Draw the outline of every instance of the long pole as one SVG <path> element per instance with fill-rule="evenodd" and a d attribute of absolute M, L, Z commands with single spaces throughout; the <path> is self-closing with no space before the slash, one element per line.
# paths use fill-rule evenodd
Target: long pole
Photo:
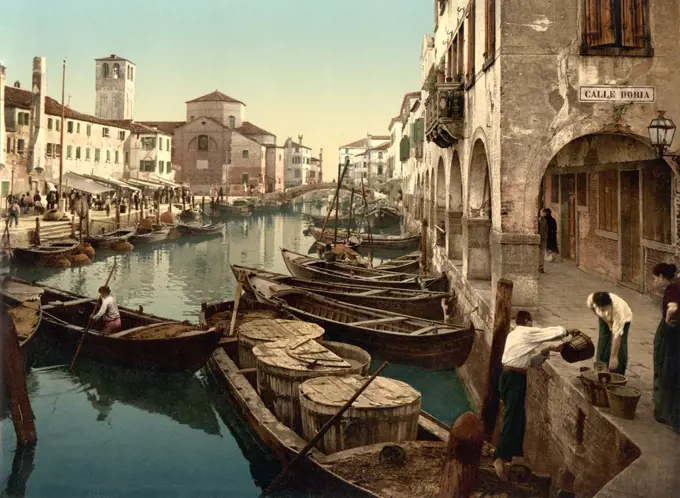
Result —
<path fill-rule="evenodd" d="M 354 194 L 354 187 L 352 187 L 350 198 L 349 213 L 349 215 L 347 227 L 347 239 L 349 240 L 352 222 Z"/>
<path fill-rule="evenodd" d="M 369 243 L 369 259 L 371 268 L 373 264 L 373 240 L 371 232 L 370 223 L 369 209 L 364 186 L 363 174 L 362 176 L 362 182 L 361 184 L 364 203 L 364 207 L 365 217 Z"/>
<path fill-rule="evenodd" d="M 66 61 L 64 58 L 62 69 L 62 84 L 61 107 L 60 143 L 59 177 L 58 198 L 60 204 L 63 194 L 62 188 L 63 172 L 63 160 L 65 152 L 64 149 L 64 137 L 65 115 L 64 99 L 65 97 L 65 79 Z"/>
<path fill-rule="evenodd" d="M 319 241 L 323 243 L 323 236 L 325 232 L 328 221 L 332 212 L 332 206 L 335 205 L 338 199 L 341 186 L 343 180 L 349 166 L 349 159 L 347 159 L 344 167 L 342 170 L 341 174 L 338 179 L 337 187 L 336 189 L 335 196 L 331 204 L 331 208 L 328 212 L 323 226 Z M 336 222 L 336 228 L 337 226 L 337 220 Z"/>
<path fill-rule="evenodd" d="M 342 406 L 334 416 L 329 419 L 326 423 L 307 444 L 285 467 L 279 476 L 273 480 L 265 491 L 265 493 L 270 492 L 281 482 L 282 478 L 288 474 L 294 465 L 306 455 L 345 412 L 378 376 L 388 365 L 388 362 L 384 362 L 364 383 L 346 403 Z"/>

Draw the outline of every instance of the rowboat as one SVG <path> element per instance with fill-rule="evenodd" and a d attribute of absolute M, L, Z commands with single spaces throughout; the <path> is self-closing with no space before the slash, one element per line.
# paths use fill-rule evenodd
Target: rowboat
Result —
<path fill-rule="evenodd" d="M 203 366 L 219 342 L 220 333 L 214 329 L 200 330 L 194 325 L 162 318 L 142 312 L 119 307 L 123 331 L 107 336 L 100 335 L 97 331 L 102 325 L 94 323 L 82 343 L 81 354 L 98 361 L 134 368 L 179 372 L 184 371 L 195 372 Z M 42 285 L 35 285 L 16 279 L 10 278 L 11 286 L 4 293 L 14 296 L 13 288 L 25 293 L 30 286 L 34 292 L 40 294 L 43 313 L 44 332 L 54 334 L 60 345 L 74 351 L 96 306 L 96 300 Z"/>
<path fill-rule="evenodd" d="M 236 268 L 232 266 L 232 270 L 236 275 L 240 269 L 244 275 L 250 274 L 277 284 L 282 284 L 285 288 L 292 287 L 340 301 L 361 306 L 399 313 L 430 320 L 443 320 L 445 316 L 444 307 L 449 308 L 451 301 L 455 301 L 455 297 L 443 292 L 433 292 L 407 289 L 379 288 L 361 285 L 353 285 L 325 282 L 317 280 L 308 280 L 254 269 Z"/>
<path fill-rule="evenodd" d="M 224 223 L 214 223 L 202 225 L 193 223 L 191 224 L 180 224 L 175 227 L 182 236 L 222 236 L 225 225 Z"/>
<path fill-rule="evenodd" d="M 195 221 L 201 218 L 202 214 L 200 211 L 197 211 L 193 209 L 187 209 L 183 211 L 179 214 L 180 221 L 181 220 L 187 222 Z"/>
<path fill-rule="evenodd" d="M 162 242 L 173 240 L 169 235 L 172 229 L 172 226 L 157 226 L 150 230 L 142 229 L 138 228 L 137 233 L 129 240 L 133 245 Z"/>
<path fill-rule="evenodd" d="M 42 319 L 42 310 L 40 298 L 40 293 L 34 289 L 14 284 L 11 280 L 7 279 L 0 284 L 0 300 L 3 306 L 7 308 L 7 312 L 14 323 L 17 336 L 21 350 L 25 352 L 29 350 L 35 341 Z"/>
<path fill-rule="evenodd" d="M 394 259 L 393 259 L 375 267 L 376 270 L 404 273 L 411 273 L 419 271 L 421 251 L 416 251 Z"/>
<path fill-rule="evenodd" d="M 95 248 L 105 248 L 110 247 L 116 243 L 122 241 L 127 241 L 135 235 L 136 229 L 134 228 L 129 228 L 127 229 L 121 229 L 115 230 L 98 235 L 88 235 L 84 237 L 84 241 L 90 244 Z"/>
<path fill-rule="evenodd" d="M 282 319 L 295 319 L 295 317 L 289 313 L 267 304 L 260 303 L 251 292 L 242 295 L 239 304 L 237 318 L 237 323 L 241 325 L 255 320 L 284 318 Z M 202 303 L 199 318 L 199 323 L 204 327 L 214 328 L 222 333 L 223 336 L 228 335 L 231 324 L 234 306 L 234 300 L 213 303 Z"/>
<path fill-rule="evenodd" d="M 449 427 L 422 410 L 418 418 L 418 439 L 414 441 L 374 444 L 327 454 L 316 448 L 311 449 L 296 475 L 317 489 L 321 486 L 334 496 L 359 496 L 385 498 L 436 498 L 439 493 L 442 469 L 441 461 L 448 441 Z M 292 429 L 281 422 L 257 392 L 257 374 L 251 369 L 242 369 L 238 358 L 236 338 L 231 338 L 215 351 L 206 366 L 212 383 L 225 390 L 235 410 L 270 453 L 285 464 L 298 455 L 308 442 Z M 510 470 L 510 483 L 498 480 L 493 467 L 493 447 L 484 442 L 475 496 L 491 496 L 490 491 L 512 498 L 549 497 L 550 479 L 536 476 L 523 466 L 513 465 Z M 395 461 L 389 457 L 391 453 L 401 454 Z"/>
<path fill-rule="evenodd" d="M 435 291 L 448 291 L 449 283 L 445 272 L 438 277 L 420 277 L 416 275 L 356 267 L 350 267 L 336 266 L 337 269 L 331 267 L 327 268 L 325 261 L 283 249 L 281 249 L 282 255 L 287 268 L 292 276 L 310 280 L 319 280 L 342 283 L 352 285 L 366 285 L 374 287 L 386 287 L 414 289 L 425 289 Z"/>
<path fill-rule="evenodd" d="M 322 326 L 330 336 L 338 340 L 356 345 L 386 360 L 430 370 L 443 370 L 461 367 L 466 362 L 471 352 L 475 335 L 474 325 L 462 323 L 460 318 L 458 324 L 426 320 L 401 314 L 355 305 L 321 296 L 253 276 L 248 276 L 249 284 L 259 302 L 280 306 L 286 311 L 299 318 Z"/>
<path fill-rule="evenodd" d="M 13 256 L 19 261 L 25 263 L 35 263 L 44 264 L 46 261 L 63 256 L 67 257 L 76 253 L 80 242 L 73 239 L 62 239 L 48 242 L 38 245 L 34 245 L 27 248 L 19 248 L 17 247 L 13 249 Z"/>
<path fill-rule="evenodd" d="M 381 248 L 388 249 L 410 249 L 418 247 L 420 240 L 420 235 L 416 234 L 396 235 L 370 234 L 363 232 L 357 235 L 360 239 L 363 247 Z M 333 232 L 326 230 L 322 237 L 320 228 L 310 227 L 310 234 L 318 241 L 324 243 L 333 242 Z"/>

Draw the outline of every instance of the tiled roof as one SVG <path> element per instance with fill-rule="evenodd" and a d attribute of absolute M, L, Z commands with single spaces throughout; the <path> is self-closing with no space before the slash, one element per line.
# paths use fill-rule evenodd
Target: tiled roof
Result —
<path fill-rule="evenodd" d="M 418 108 L 420 104 L 420 99 L 418 99 L 418 101 L 417 99 L 412 107 L 411 106 L 410 112 L 415 112 Z"/>
<path fill-rule="evenodd" d="M 292 141 L 291 142 L 292 147 L 308 149 L 309 150 L 311 150 L 311 148 L 306 146 L 304 146 L 296 142 Z"/>
<path fill-rule="evenodd" d="M 339 148 L 364 148 L 366 145 L 366 138 L 364 138 L 342 146 Z"/>
<path fill-rule="evenodd" d="M 317 158 L 313 157 L 311 158 L 311 162 L 317 162 L 317 163 L 321 161 Z"/>
<path fill-rule="evenodd" d="M 381 151 L 388 150 L 390 143 L 389 141 L 382 143 L 371 149 L 373 151 Z"/>
<path fill-rule="evenodd" d="M 186 102 L 186 103 L 207 102 L 222 102 L 239 103 L 245 105 L 244 103 L 238 100 L 232 98 L 228 96 L 217 90 L 215 91 L 192 100 Z"/>
<path fill-rule="evenodd" d="M 95 61 L 115 60 L 122 61 L 133 62 L 129 60 L 118 56 L 114 54 L 112 54 L 109 56 L 95 59 Z"/>
<path fill-rule="evenodd" d="M 388 128 L 388 130 L 391 130 L 394 125 L 395 124 L 400 121 L 400 117 L 399 116 L 391 119 L 390 124 Z"/>
<path fill-rule="evenodd" d="M 383 135 L 372 135 L 371 138 L 373 140 L 390 140 L 391 137 L 388 134 L 387 136 Z"/>
<path fill-rule="evenodd" d="M 244 121 L 241 126 L 235 129 L 240 133 L 246 135 L 268 135 L 275 136 L 274 134 L 258 127 L 255 125 L 247 121 Z"/>
<path fill-rule="evenodd" d="M 164 133 L 169 135 L 173 135 L 175 129 L 185 124 L 185 121 L 141 121 L 136 123 L 143 125 L 147 127 L 155 127 Z"/>
<path fill-rule="evenodd" d="M 410 92 L 405 94 L 400 108 L 400 113 L 402 112 L 401 111 L 404 107 L 408 99 L 413 98 L 419 98 L 421 97 L 421 93 L 420 91 L 416 91 L 414 92 Z"/>

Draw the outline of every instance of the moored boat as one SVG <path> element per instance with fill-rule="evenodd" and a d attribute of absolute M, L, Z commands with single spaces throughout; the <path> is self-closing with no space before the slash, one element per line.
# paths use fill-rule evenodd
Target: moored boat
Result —
<path fill-rule="evenodd" d="M 54 258 L 67 257 L 72 255 L 78 252 L 79 241 L 72 239 L 63 239 L 43 243 L 39 245 L 35 245 L 25 248 L 21 248 L 17 247 L 13 248 L 13 256 L 17 261 L 25 263 L 35 263 L 42 264 Z"/>
<path fill-rule="evenodd" d="M 369 234 L 364 232 L 355 235 L 361 240 L 361 246 L 366 247 L 392 249 L 410 249 L 418 247 L 420 240 L 420 235 L 415 234 L 395 235 Z M 333 241 L 333 232 L 328 230 L 322 234 L 322 229 L 314 227 L 309 228 L 310 233 L 318 242 L 327 243 Z"/>
<path fill-rule="evenodd" d="M 149 243 L 167 242 L 166 241 L 174 240 L 169 236 L 172 228 L 171 226 L 164 226 L 157 226 L 150 230 L 142 229 L 138 229 L 136 234 L 130 239 L 130 242 L 135 245 Z"/>
<path fill-rule="evenodd" d="M 322 483 L 327 480 L 336 496 L 361 496 L 385 498 L 438 497 L 442 473 L 441 461 L 445 452 L 450 428 L 422 410 L 418 417 L 417 440 L 394 443 L 382 443 L 358 447 L 329 454 L 313 447 L 303 462 L 300 474 L 309 482 Z M 239 362 L 235 339 L 216 350 L 207 364 L 211 380 L 229 396 L 232 405 L 252 431 L 274 456 L 285 463 L 290 462 L 309 442 L 276 418 L 273 408 L 260 397 L 257 388 L 257 374 L 251 369 L 242 369 Z M 534 497 L 547 498 L 550 485 L 550 479 L 537 477 L 519 466 L 510 467 L 511 481 L 506 483 L 497 479 L 493 466 L 493 446 L 484 443 L 476 487 L 481 496 L 494 496 L 487 493 L 493 491 L 509 498 Z M 392 453 L 400 456 L 394 461 L 388 456 Z"/>
<path fill-rule="evenodd" d="M 107 232 L 97 235 L 88 235 L 84 237 L 84 241 L 90 244 L 95 248 L 108 248 L 121 241 L 127 241 L 134 236 L 136 232 L 136 228 L 127 228 L 125 229 L 119 229 Z"/>
<path fill-rule="evenodd" d="M 107 336 L 100 335 L 97 330 L 102 325 L 94 323 L 82 343 L 81 354 L 95 360 L 117 365 L 136 368 L 178 372 L 185 371 L 195 372 L 203 366 L 219 342 L 220 333 L 214 329 L 200 330 L 197 326 L 119 307 L 123 331 Z M 96 307 L 96 300 L 45 286 L 32 284 L 17 279 L 9 278 L 10 284 L 23 284 L 24 293 L 30 287 L 40 294 L 43 314 L 42 323 L 49 326 L 41 328 L 43 332 L 55 335 L 58 339 L 59 344 L 74 352 L 92 313 Z M 8 296 L 14 296 L 10 286 L 5 292 Z"/>
<path fill-rule="evenodd" d="M 181 235 L 186 236 L 222 236 L 225 225 L 224 223 L 197 224 L 191 223 L 189 224 L 178 224 L 175 228 Z"/>
<path fill-rule="evenodd" d="M 32 346 L 36 339 L 42 319 L 42 308 L 40 298 L 40 293 L 30 286 L 14 284 L 11 280 L 7 279 L 0 283 L 0 300 L 7 309 L 8 314 L 14 323 L 18 341 L 22 352 L 28 351 Z"/>
<path fill-rule="evenodd" d="M 420 259 L 421 255 L 419 250 L 385 262 L 375 267 L 376 270 L 406 273 L 413 273 L 418 271 L 420 266 Z"/>
<path fill-rule="evenodd" d="M 337 266 L 337 268 L 327 267 L 325 261 L 283 249 L 281 250 L 284 261 L 290 273 L 296 277 L 313 280 L 321 280 L 344 283 L 351 285 L 366 285 L 378 287 L 387 287 L 417 289 L 425 289 L 435 291 L 448 291 L 449 284 L 447 275 L 443 273 L 438 277 L 420 277 L 416 275 L 356 267 L 349 267 Z"/>
<path fill-rule="evenodd" d="M 466 362 L 471 352 L 475 336 L 474 325 L 460 319 L 458 324 L 426 320 L 401 314 L 355 305 L 316 295 L 311 292 L 298 290 L 290 286 L 286 289 L 280 284 L 249 275 L 249 285 L 260 302 L 277 306 L 299 318 L 322 326 L 331 337 L 361 347 L 385 360 L 431 370 L 443 370 L 461 367 Z"/>

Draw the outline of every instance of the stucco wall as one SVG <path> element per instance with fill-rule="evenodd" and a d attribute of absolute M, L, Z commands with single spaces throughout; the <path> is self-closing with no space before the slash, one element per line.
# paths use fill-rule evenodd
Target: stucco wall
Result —
<path fill-rule="evenodd" d="M 201 117 L 210 117 L 229 127 L 229 117 L 234 115 L 235 121 L 235 128 L 239 128 L 246 119 L 245 105 L 240 103 L 225 102 L 219 101 L 211 101 L 209 102 L 199 102 L 187 103 L 187 112 L 186 117 L 188 122 L 192 121 Z"/>
<path fill-rule="evenodd" d="M 231 152 L 231 162 L 228 168 L 228 183 L 233 184 L 238 184 L 242 183 L 242 175 L 248 174 L 248 185 L 258 185 L 262 176 L 265 172 L 266 160 L 264 147 L 255 141 L 236 132 L 232 133 Z M 247 158 L 242 157 L 245 150 L 247 153 Z"/>

